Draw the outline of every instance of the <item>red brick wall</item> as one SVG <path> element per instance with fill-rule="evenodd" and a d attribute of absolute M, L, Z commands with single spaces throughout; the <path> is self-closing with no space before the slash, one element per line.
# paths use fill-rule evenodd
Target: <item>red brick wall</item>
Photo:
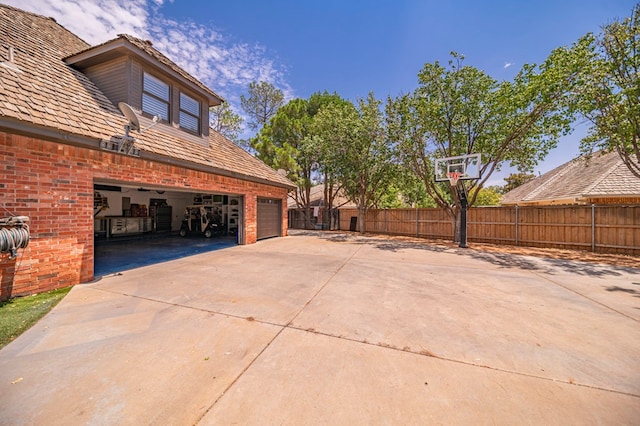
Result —
<path fill-rule="evenodd" d="M 111 153 L 72 146 L 0 132 L 0 218 L 14 215 L 29 216 L 31 239 L 27 248 L 19 251 L 19 256 L 11 261 L 8 254 L 0 254 L 0 301 L 13 296 L 35 293 L 93 280 L 93 182 L 105 179 L 165 186 L 169 188 L 187 188 L 195 192 L 219 192 L 245 195 L 244 227 L 246 244 L 256 243 L 256 227 L 257 197 L 280 198 L 286 207 L 287 189 L 202 172 L 189 169 Z M 286 209 L 283 209 L 283 235 L 287 235 Z"/>

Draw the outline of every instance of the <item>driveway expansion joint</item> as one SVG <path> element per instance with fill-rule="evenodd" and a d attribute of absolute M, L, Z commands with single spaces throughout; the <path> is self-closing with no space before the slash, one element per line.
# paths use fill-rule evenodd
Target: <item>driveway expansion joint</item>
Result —
<path fill-rule="evenodd" d="M 598 305 L 625 317 L 635 322 L 640 322 L 640 320 L 629 315 L 594 299 L 579 292 L 560 283 L 553 280 L 546 275 L 534 272 L 534 274 L 556 286 L 560 287 L 581 297 L 588 300 L 593 303 Z"/>
<path fill-rule="evenodd" d="M 553 378 L 490 366 L 485 364 L 480 364 L 438 355 L 428 350 L 415 351 L 407 347 L 401 348 L 388 344 L 382 342 L 374 343 L 364 339 L 359 339 L 318 331 L 314 329 L 294 326 L 289 325 L 285 328 L 311 333 L 317 335 L 333 338 L 380 348 L 432 358 L 443 361 L 448 362 L 509 374 L 541 380 L 575 386 L 629 396 L 631 397 L 640 398 L 640 394 L 636 394 L 628 392 L 575 382 L 575 380 L 566 380 Z"/>

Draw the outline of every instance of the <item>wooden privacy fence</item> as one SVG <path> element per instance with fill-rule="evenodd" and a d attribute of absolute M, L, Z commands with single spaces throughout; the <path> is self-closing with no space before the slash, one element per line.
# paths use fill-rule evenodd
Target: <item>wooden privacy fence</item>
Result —
<path fill-rule="evenodd" d="M 593 205 L 589 206 L 537 206 L 479 207 L 469 209 L 467 219 L 467 236 L 469 241 L 526 246 L 586 250 L 595 252 L 640 255 L 640 205 Z M 429 209 L 373 209 L 368 211 L 365 220 L 366 231 L 376 233 L 413 236 L 426 238 L 453 239 L 453 229 L 451 219 L 442 209 Z M 349 230 L 357 213 L 357 209 L 339 209 L 339 230 Z"/>

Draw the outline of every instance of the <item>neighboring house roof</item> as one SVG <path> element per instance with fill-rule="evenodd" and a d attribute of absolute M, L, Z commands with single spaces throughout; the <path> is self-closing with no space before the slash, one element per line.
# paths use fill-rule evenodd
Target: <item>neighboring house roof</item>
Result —
<path fill-rule="evenodd" d="M 35 136 L 59 142 L 80 145 L 100 150 L 100 140 L 109 140 L 115 135 L 120 135 L 127 121 L 118 109 L 87 76 L 62 60 L 91 49 L 89 45 L 57 23 L 52 19 L 0 4 L 0 129 L 9 132 Z M 141 157 L 215 173 L 293 189 L 293 183 L 215 131 L 211 130 L 207 146 L 164 132 L 162 124 L 142 133 L 135 133 L 136 145 L 142 152 Z M 146 43 L 129 36 L 119 36 L 171 68 L 194 84 L 203 85 Z M 13 48 L 13 62 L 10 61 L 9 48 Z"/>
<path fill-rule="evenodd" d="M 622 201 L 640 199 L 640 179 L 632 174 L 624 164 L 616 152 L 606 153 L 598 152 L 589 157 L 580 157 L 564 164 L 514 189 L 503 196 L 500 204 L 507 205 L 517 205 L 535 204 L 540 205 L 563 204 L 586 204 L 604 202 L 608 200 Z"/>
<path fill-rule="evenodd" d="M 310 192 L 310 206 L 314 207 L 317 206 L 324 206 L 324 184 L 319 184 L 311 187 Z M 354 203 L 350 202 L 346 196 L 344 195 L 344 191 L 339 190 L 333 202 L 334 208 L 347 207 L 356 207 Z M 292 193 L 288 196 L 288 209 L 294 209 L 298 207 Z"/>

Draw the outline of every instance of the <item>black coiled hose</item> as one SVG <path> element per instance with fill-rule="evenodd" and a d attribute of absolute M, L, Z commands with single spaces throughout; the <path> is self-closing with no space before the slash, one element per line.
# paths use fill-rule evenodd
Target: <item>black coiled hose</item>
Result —
<path fill-rule="evenodd" d="M 0 219 L 0 253 L 9 253 L 10 255 L 9 259 L 14 259 L 17 255 L 17 249 L 23 248 L 27 248 L 30 238 L 29 227 L 27 223 L 30 219 L 25 216 L 17 216 L 9 218 Z"/>

